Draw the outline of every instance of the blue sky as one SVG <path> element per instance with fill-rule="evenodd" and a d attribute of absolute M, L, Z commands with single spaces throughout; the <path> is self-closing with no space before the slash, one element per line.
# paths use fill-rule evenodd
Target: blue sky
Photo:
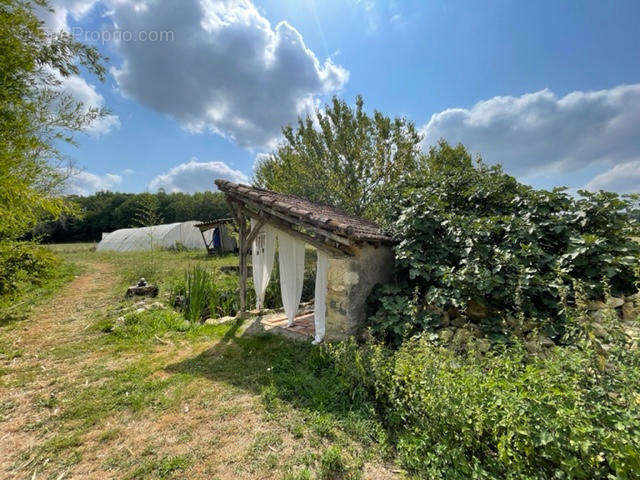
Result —
<path fill-rule="evenodd" d="M 499 162 L 520 179 L 539 187 L 603 188 L 623 192 L 640 191 L 640 28 L 640 1 L 524 2 L 313 0 L 258 1 L 238 0 L 53 0 L 56 15 L 43 15 L 50 29 L 66 29 L 80 36 L 118 29 L 132 32 L 165 30 L 173 33 L 172 41 L 99 41 L 95 43 L 110 59 L 111 73 L 102 85 L 90 76 L 67 85 L 68 91 L 91 104 L 109 106 L 113 116 L 78 138 L 80 146 L 66 151 L 82 169 L 71 189 L 84 194 L 100 189 L 135 191 L 212 189 L 216 175 L 241 181 L 249 179 L 257 155 L 269 151 L 278 140 L 279 126 L 322 104 L 334 93 L 352 102 L 356 94 L 363 94 L 367 107 L 411 119 L 425 134 L 424 148 L 441 138 L 462 142 L 489 162 Z"/>

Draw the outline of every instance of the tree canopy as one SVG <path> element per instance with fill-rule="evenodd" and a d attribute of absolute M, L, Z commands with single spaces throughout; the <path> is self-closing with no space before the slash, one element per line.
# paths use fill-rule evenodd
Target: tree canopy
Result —
<path fill-rule="evenodd" d="M 258 162 L 255 173 L 255 183 L 260 186 L 283 193 L 297 194 L 310 200 L 331 205 L 352 214 L 376 218 L 378 202 L 404 173 L 415 169 L 420 155 L 419 145 L 421 138 L 413 123 L 403 118 L 390 118 L 376 110 L 371 116 L 365 112 L 363 99 L 358 95 L 353 109 L 344 100 L 334 97 L 331 104 L 311 115 L 298 119 L 297 127 L 289 126 L 283 128 L 284 141 L 273 152 Z"/>
<path fill-rule="evenodd" d="M 0 0 L 0 145 L 0 240 L 18 238 L 30 230 L 43 218 L 55 217 L 70 209 L 70 205 L 60 194 L 69 169 L 64 169 L 64 159 L 57 147 L 60 142 L 74 143 L 73 134 L 86 128 L 99 118 L 107 114 L 105 109 L 91 108 L 76 100 L 61 89 L 64 78 L 79 73 L 81 68 L 103 80 L 105 72 L 104 59 L 96 49 L 80 43 L 63 33 L 47 33 L 36 14 L 36 8 L 49 8 L 45 0 Z"/>
<path fill-rule="evenodd" d="M 36 232 L 50 242 L 99 241 L 103 232 L 109 232 L 122 228 L 135 227 L 195 220 L 205 220 L 227 217 L 231 215 L 223 194 L 218 192 L 200 192 L 192 194 L 182 193 L 166 193 L 162 191 L 156 193 L 131 193 L 101 192 L 85 197 L 73 196 L 68 199 L 78 206 L 74 215 L 64 215 L 55 221 L 40 225 Z"/>

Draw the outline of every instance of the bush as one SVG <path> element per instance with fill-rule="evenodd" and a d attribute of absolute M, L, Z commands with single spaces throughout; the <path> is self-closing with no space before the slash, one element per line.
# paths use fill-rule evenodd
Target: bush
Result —
<path fill-rule="evenodd" d="M 486 356 L 459 355 L 430 343 L 425 336 L 407 341 L 396 352 L 381 345 L 358 346 L 353 342 L 327 347 L 344 382 L 355 395 L 368 395 L 374 402 L 404 467 L 424 478 L 540 479 L 555 478 L 640 478 L 640 353 L 613 331 L 606 348 L 595 342 L 582 321 L 570 323 L 582 334 L 574 347 L 554 347 L 543 357 L 529 355 L 517 344 Z"/>
<path fill-rule="evenodd" d="M 54 274 L 59 263 L 51 251 L 32 243 L 12 241 L 0 241 L 0 295 L 7 295 L 18 291 L 24 286 L 38 284 Z"/>
<path fill-rule="evenodd" d="M 602 283 L 610 284 L 612 295 L 618 296 L 636 291 L 640 245 L 631 238 L 638 235 L 636 197 L 621 198 L 617 194 L 580 192 L 580 198 L 574 198 L 557 188 L 552 191 L 537 190 L 519 183 L 496 166 L 487 166 L 479 160 L 474 163 L 462 145 L 454 148 L 443 142 L 436 148 L 432 148 L 421 173 L 404 180 L 386 206 L 387 227 L 401 240 L 395 249 L 397 281 L 379 288 L 371 295 L 371 326 L 378 335 L 396 344 L 416 333 L 438 325 L 441 312 L 454 309 L 463 313 L 471 301 L 479 305 L 487 317 L 480 325 L 489 334 L 497 325 L 493 321 L 506 312 L 523 314 L 528 317 L 548 320 L 551 336 L 561 335 L 565 319 L 561 314 L 565 299 L 571 303 L 574 297 L 573 282 L 579 280 L 590 298 L 602 298 Z"/>

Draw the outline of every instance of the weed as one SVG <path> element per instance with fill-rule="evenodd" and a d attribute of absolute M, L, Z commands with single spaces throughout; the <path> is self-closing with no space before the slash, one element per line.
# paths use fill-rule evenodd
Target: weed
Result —
<path fill-rule="evenodd" d="M 119 437 L 121 430 L 118 428 L 112 428 L 103 432 L 99 435 L 98 440 L 101 442 L 108 442 L 115 439 Z"/>
<path fill-rule="evenodd" d="M 45 408 L 51 409 L 58 405 L 58 401 L 55 394 L 53 393 L 52 393 L 47 396 L 41 396 L 37 398 L 36 397 L 35 403 L 39 406 Z"/>
<path fill-rule="evenodd" d="M 192 463 L 191 458 L 187 455 L 176 455 L 174 456 L 166 456 L 159 459 L 154 459 L 143 462 L 143 464 L 137 467 L 134 471 L 128 478 L 132 479 L 145 479 L 149 478 L 166 479 L 174 477 L 175 474 L 189 467 Z"/>
<path fill-rule="evenodd" d="M 346 478 L 348 470 L 342 457 L 340 448 L 334 445 L 328 448 L 324 451 L 320 460 L 319 478 L 323 480 L 332 480 Z"/>
<path fill-rule="evenodd" d="M 307 468 L 303 468 L 303 469 L 292 472 L 288 472 L 283 476 L 283 480 L 311 480 L 311 473 L 309 469 Z"/>
<path fill-rule="evenodd" d="M 59 434 L 46 442 L 42 447 L 42 451 L 51 454 L 59 454 L 66 450 L 75 448 L 82 444 L 82 438 L 80 434 L 76 432 L 69 434 Z"/>
<path fill-rule="evenodd" d="M 186 290 L 185 295 L 185 304 L 184 314 L 186 319 L 193 322 L 199 322 L 203 317 L 205 313 L 205 309 L 211 299 L 212 285 L 213 284 L 210 273 L 202 267 L 195 266 L 186 272 L 185 277 Z"/>

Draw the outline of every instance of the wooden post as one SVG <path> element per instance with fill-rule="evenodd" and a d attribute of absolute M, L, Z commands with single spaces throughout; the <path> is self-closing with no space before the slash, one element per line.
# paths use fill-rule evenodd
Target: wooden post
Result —
<path fill-rule="evenodd" d="M 212 252 L 210 249 L 209 245 L 206 240 L 203 231 L 200 229 L 199 229 L 204 243 L 208 254 L 212 254 Z"/>
<path fill-rule="evenodd" d="M 246 243 L 247 235 L 246 228 L 247 228 L 245 216 L 241 209 L 237 209 L 237 217 L 239 225 L 239 273 L 240 307 L 240 312 L 246 312 L 246 300 L 247 278 L 247 253 L 248 247 Z"/>

